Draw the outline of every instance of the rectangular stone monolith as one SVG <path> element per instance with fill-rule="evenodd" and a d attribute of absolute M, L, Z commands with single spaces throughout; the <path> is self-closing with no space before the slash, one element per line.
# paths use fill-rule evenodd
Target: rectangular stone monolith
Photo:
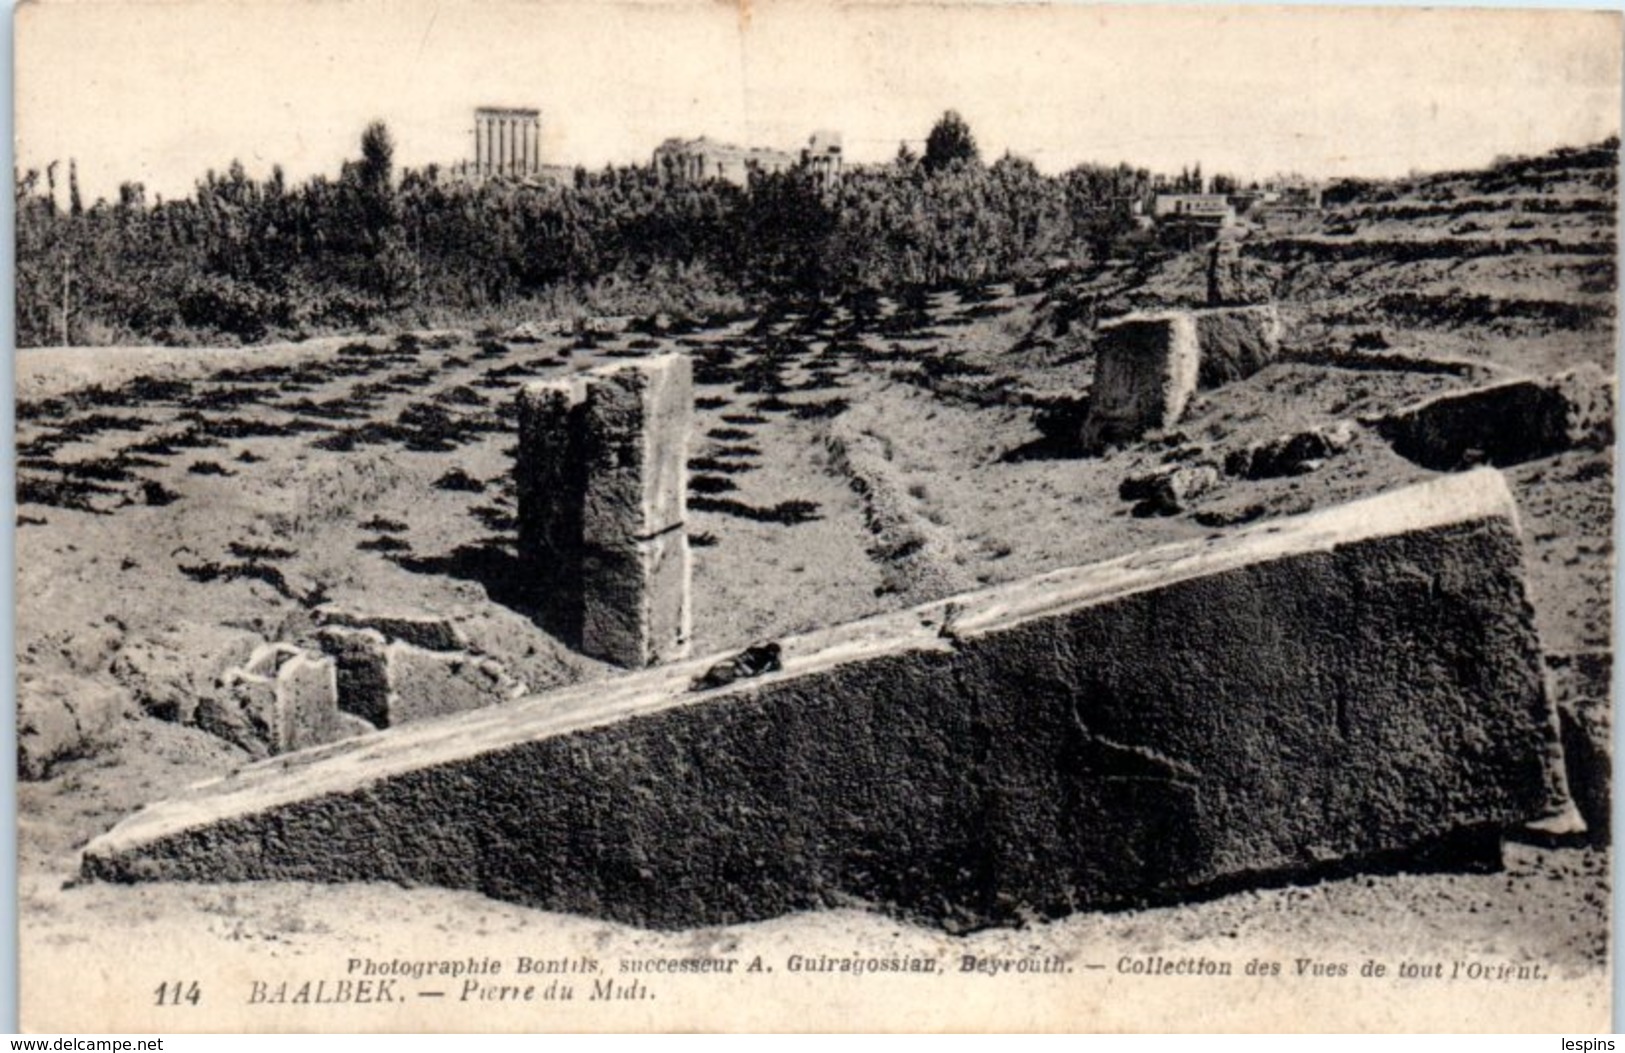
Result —
<path fill-rule="evenodd" d="M 244 770 L 133 815 L 86 848 L 84 873 L 108 879 L 399 881 L 470 889 L 519 903 L 658 927 L 713 926 L 856 902 L 956 929 L 1095 908 L 1172 900 L 1245 884 L 1382 866 L 1543 817 L 1567 802 L 1555 721 L 1525 591 L 1517 515 L 1503 478 L 1487 470 L 1453 476 L 1334 509 L 1046 575 L 780 641 L 782 669 L 703 691 L 692 684 L 726 656 L 652 669 L 405 728 Z"/>
<path fill-rule="evenodd" d="M 631 669 L 680 659 L 689 655 L 691 570 L 686 534 L 687 450 L 693 410 L 692 365 L 685 355 L 671 354 L 613 364 L 587 374 L 582 577 L 582 651 L 587 654 Z"/>
<path fill-rule="evenodd" d="M 1081 443 L 1084 450 L 1095 453 L 1107 447 L 1136 440 L 1149 431 L 1170 427 L 1178 421 L 1197 385 L 1200 359 L 1195 321 L 1187 311 L 1134 315 L 1101 325 L 1095 344 L 1096 364 L 1087 417 L 1083 423 Z"/>
<path fill-rule="evenodd" d="M 395 726 L 508 702 L 523 692 L 523 686 L 511 678 L 494 659 L 465 653 L 431 651 L 397 640 L 385 648 L 385 666 L 388 688 L 385 712 L 381 726 Z"/>
<path fill-rule="evenodd" d="M 691 366 L 687 356 L 672 354 L 612 364 L 563 380 L 533 383 L 521 392 L 518 477 L 521 556 L 535 589 L 538 607 L 550 628 L 588 655 L 631 668 L 685 657 L 688 646 L 690 572 L 685 531 L 687 451 L 693 408 Z"/>
<path fill-rule="evenodd" d="M 328 625 L 318 632 L 320 647 L 335 661 L 339 708 L 343 712 L 355 715 L 380 728 L 389 726 L 389 686 L 386 651 L 389 640 L 376 629 Z"/>

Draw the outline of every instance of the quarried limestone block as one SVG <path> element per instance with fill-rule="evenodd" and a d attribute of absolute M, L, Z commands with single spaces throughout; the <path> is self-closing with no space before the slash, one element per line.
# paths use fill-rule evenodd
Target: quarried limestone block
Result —
<path fill-rule="evenodd" d="M 585 461 L 581 447 L 585 423 L 586 381 L 580 375 L 526 384 L 519 393 L 519 436 L 516 461 L 518 554 L 549 629 L 573 644 L 579 639 L 581 591 L 580 569 L 585 493 Z"/>
<path fill-rule="evenodd" d="M 688 558 L 685 538 L 687 451 L 693 408 L 691 365 L 686 355 L 672 354 L 613 364 L 568 379 L 530 384 L 521 392 L 518 478 L 521 557 L 536 591 L 537 607 L 551 630 L 590 655 L 635 668 L 686 655 L 689 633 Z"/>
<path fill-rule="evenodd" d="M 699 692 L 690 685 L 726 655 L 652 669 L 369 737 L 365 748 L 334 747 L 248 768 L 137 813 L 86 848 L 84 873 L 110 879 L 401 881 L 469 889 L 524 904 L 661 928 L 724 924 L 855 902 L 958 929 L 1094 908 L 1172 900 L 1247 883 L 1375 865 L 1533 821 L 1567 798 L 1538 643 L 1525 593 L 1516 509 L 1500 475 L 1480 470 L 1321 512 L 1045 575 L 781 641 L 782 669 Z"/>
<path fill-rule="evenodd" d="M 323 625 L 375 630 L 390 639 L 399 639 L 430 650 L 451 651 L 466 649 L 468 641 L 456 623 L 447 617 L 410 610 L 360 611 L 333 606 L 318 608 L 317 615 Z"/>
<path fill-rule="evenodd" d="M 1430 469 L 1445 471 L 1481 464 L 1508 466 L 1578 448 L 1604 449 L 1613 442 L 1613 379 L 1593 365 L 1549 377 L 1520 379 L 1436 396 L 1404 408 L 1374 422 L 1399 455 Z"/>
<path fill-rule="evenodd" d="M 1170 427 L 1178 421 L 1197 385 L 1200 358 L 1195 320 L 1188 312 L 1134 315 L 1102 325 L 1096 341 L 1096 364 L 1088 414 L 1082 428 L 1082 446 L 1086 451 L 1097 452 L 1109 446 L 1136 440 L 1149 431 Z"/>
<path fill-rule="evenodd" d="M 340 738 L 336 665 L 332 658 L 299 653 L 282 663 L 276 674 L 276 720 L 273 749 L 280 753 L 322 744 Z"/>
<path fill-rule="evenodd" d="M 360 717 L 376 727 L 384 727 L 389 725 L 389 683 L 386 652 L 388 641 L 382 633 L 374 629 L 359 629 L 328 625 L 318 632 L 320 647 L 335 660 L 338 704 L 341 711 Z"/>
<path fill-rule="evenodd" d="M 1198 388 L 1207 389 L 1245 378 L 1274 362 L 1279 355 L 1282 332 L 1281 321 L 1275 305 L 1218 308 L 1193 312 L 1200 358 Z"/>
<path fill-rule="evenodd" d="M 395 726 L 509 702 L 524 692 L 524 685 L 508 676 L 500 664 L 493 659 L 466 654 L 429 651 L 398 640 L 388 645 L 385 652 L 385 665 L 388 680 L 387 711 L 381 726 Z"/>

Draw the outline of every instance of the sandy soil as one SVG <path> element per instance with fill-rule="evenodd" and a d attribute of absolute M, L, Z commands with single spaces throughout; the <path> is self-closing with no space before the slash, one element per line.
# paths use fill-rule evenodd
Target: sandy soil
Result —
<path fill-rule="evenodd" d="M 249 761 L 245 751 L 172 718 L 174 694 L 205 691 L 258 640 L 311 641 L 318 604 L 441 613 L 533 690 L 612 674 L 543 633 L 514 583 L 513 398 L 516 384 L 626 356 L 680 348 L 695 356 L 699 413 L 690 459 L 696 650 L 716 651 L 1018 577 L 1346 500 L 1430 476 L 1363 427 L 1348 450 L 1309 474 L 1253 482 L 1227 476 L 1175 516 L 1139 516 L 1117 493 L 1122 480 L 1194 451 L 1211 457 L 1284 432 L 1387 411 L 1436 391 L 1593 361 L 1613 372 L 1611 315 L 1553 313 L 1538 304 L 1604 304 L 1595 255 L 1524 251 L 1403 262 L 1386 249 L 1335 261 L 1290 262 L 1297 242 L 1549 237 L 1584 245 L 1613 232 L 1611 212 L 1521 213 L 1514 192 L 1484 195 L 1481 209 L 1399 220 L 1356 207 L 1255 235 L 1253 266 L 1277 290 L 1291 327 L 1284 361 L 1198 398 L 1178 434 L 1089 459 L 1067 454 L 1046 438 L 1036 406 L 1087 388 L 1088 344 L 1055 324 L 1060 307 L 1110 311 L 1202 299 L 1201 252 L 1143 276 L 1111 270 L 1047 290 L 948 292 L 862 318 L 851 307 L 779 313 L 692 333 L 506 343 L 458 333 L 343 341 L 272 350 L 27 352 L 19 356 L 18 651 L 23 680 L 48 674 L 115 686 L 128 702 L 115 744 L 19 787 L 25 1025 L 70 1027 L 87 1008 L 55 1000 L 48 977 L 144 944 L 242 985 L 275 965 L 331 971 L 362 950 L 387 957 L 403 947 L 616 955 L 728 946 L 783 959 L 787 948 L 941 955 L 1057 953 L 1076 965 L 1105 964 L 1096 986 L 1025 987 L 1029 1015 L 1012 1017 L 956 978 L 925 1020 L 895 1011 L 913 997 L 881 984 L 844 997 L 852 1025 L 1159 1026 L 1130 1012 L 1143 980 L 1115 971 L 1125 954 L 1249 956 L 1516 961 L 1544 965 L 1550 986 L 1381 986 L 1381 999 L 1247 981 L 1244 997 L 1209 986 L 1160 1025 L 1201 1029 L 1240 1025 L 1244 1011 L 1279 1002 L 1278 1027 L 1494 1026 L 1525 1006 L 1605 1021 L 1609 869 L 1606 849 L 1509 844 L 1502 873 L 1369 876 L 1247 892 L 1187 906 L 1072 918 L 956 939 L 847 911 L 690 934 L 654 934 L 427 889 L 282 885 L 113 887 L 75 882 L 78 848 L 139 805 Z M 1545 648 L 1554 655 L 1610 650 L 1612 454 L 1576 450 L 1508 469 L 1523 515 L 1532 602 Z M 747 992 L 705 1003 L 690 998 L 630 1017 L 419 1016 L 296 1021 L 265 1010 L 242 1027 L 404 1027 L 455 1018 L 458 1027 L 793 1026 Z M 1422 361 L 1469 360 L 1476 368 L 1457 372 L 1325 364 L 1375 330 L 1388 348 Z M 1459 288 L 1490 292 L 1505 313 L 1477 319 L 1421 319 L 1399 293 L 1441 297 Z M 111 993 L 93 1011 L 139 1022 L 157 979 L 102 970 Z M 1553 178 L 1554 193 L 1612 201 L 1612 186 L 1583 171 Z"/>

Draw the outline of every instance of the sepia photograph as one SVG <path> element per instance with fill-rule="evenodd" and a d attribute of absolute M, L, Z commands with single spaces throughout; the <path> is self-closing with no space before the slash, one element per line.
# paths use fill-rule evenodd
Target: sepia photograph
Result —
<path fill-rule="evenodd" d="M 15 607 L 19 1029 L 32 1033 L 733 1032 L 1606 1032 L 1612 1027 L 1612 631 L 1622 20 L 1619 11 L 809 0 L 239 0 L 32 0 L 15 11 Z"/>

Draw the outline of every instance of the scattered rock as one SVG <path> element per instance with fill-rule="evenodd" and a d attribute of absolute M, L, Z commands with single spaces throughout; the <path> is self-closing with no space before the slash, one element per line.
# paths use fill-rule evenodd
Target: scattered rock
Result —
<path fill-rule="evenodd" d="M 565 335 L 570 329 L 569 323 L 557 320 L 537 320 L 522 323 L 499 335 L 498 339 L 504 342 L 515 343 L 535 343 Z"/>
<path fill-rule="evenodd" d="M 1118 490 L 1123 500 L 1138 501 L 1132 513 L 1138 517 L 1175 515 L 1183 511 L 1191 500 L 1213 488 L 1219 481 L 1219 471 L 1209 463 L 1190 466 L 1165 467 L 1150 473 L 1125 479 Z"/>
<path fill-rule="evenodd" d="M 1231 306 L 1256 304 L 1270 300 L 1272 296 L 1270 282 L 1257 263 L 1242 256 L 1240 242 L 1231 237 L 1221 236 L 1213 245 L 1210 251 L 1207 273 L 1207 301 L 1210 306 Z"/>
<path fill-rule="evenodd" d="M 92 756 L 113 742 L 129 702 L 128 694 L 117 685 L 98 678 L 94 679 L 58 673 L 20 675 L 18 683 L 17 721 L 19 777 L 30 781 L 48 777 L 54 765 L 62 760 Z"/>
<path fill-rule="evenodd" d="M 44 633 L 21 645 L 18 658 L 73 673 L 91 675 L 105 671 L 125 641 L 124 630 L 111 616 L 97 622 L 88 622 L 75 627 Z"/>
<path fill-rule="evenodd" d="M 1561 702 L 1558 707 L 1562 746 L 1570 793 L 1586 824 L 1591 843 L 1600 847 L 1610 842 L 1612 766 L 1611 715 L 1609 704 L 1605 696 Z"/>
<path fill-rule="evenodd" d="M 1339 421 L 1256 443 L 1232 452 L 1225 458 L 1224 471 L 1228 475 L 1254 480 L 1305 474 L 1318 468 L 1328 459 L 1345 451 L 1358 435 L 1356 425 L 1350 421 Z"/>
<path fill-rule="evenodd" d="M 574 327 L 575 331 L 580 334 L 597 336 L 616 335 L 627 331 L 633 320 L 628 316 L 593 316 L 578 319 Z"/>
<path fill-rule="evenodd" d="M 1600 846 L 1610 843 L 1612 764 L 1610 700 L 1611 695 L 1612 655 L 1608 650 L 1546 654 L 1548 682 L 1559 716 L 1563 749 L 1570 791 L 1587 826 L 1590 843 Z"/>
<path fill-rule="evenodd" d="M 217 690 L 217 685 L 226 670 L 247 662 L 265 643 L 257 633 L 231 627 L 188 622 L 155 637 L 128 641 L 109 666 L 113 676 L 123 684 L 143 711 L 159 719 L 186 724 L 194 723 L 199 703 Z"/>

